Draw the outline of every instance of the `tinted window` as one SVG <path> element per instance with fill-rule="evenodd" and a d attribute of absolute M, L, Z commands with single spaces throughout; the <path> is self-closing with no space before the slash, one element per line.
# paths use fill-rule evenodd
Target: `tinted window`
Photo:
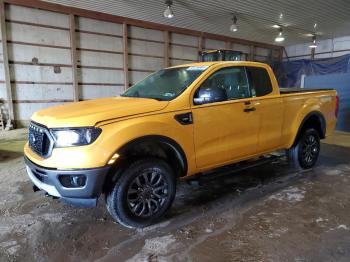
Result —
<path fill-rule="evenodd" d="M 253 98 L 254 96 L 258 97 L 266 95 L 272 92 L 272 85 L 270 79 L 270 78 L 266 69 L 257 67 L 248 67 L 246 68 L 249 81 L 250 85 Z"/>
<path fill-rule="evenodd" d="M 251 96 L 245 71 L 244 67 L 231 67 L 218 70 L 205 80 L 195 94 L 195 104 L 201 103 L 207 103 L 223 101 L 229 100 L 236 99 L 246 98 Z"/>
<path fill-rule="evenodd" d="M 180 94 L 202 74 L 209 66 L 193 66 L 191 67 L 179 67 L 160 70 L 152 74 L 130 88 L 120 96 L 128 97 L 132 97 L 149 98 L 160 100 L 172 100 Z"/>

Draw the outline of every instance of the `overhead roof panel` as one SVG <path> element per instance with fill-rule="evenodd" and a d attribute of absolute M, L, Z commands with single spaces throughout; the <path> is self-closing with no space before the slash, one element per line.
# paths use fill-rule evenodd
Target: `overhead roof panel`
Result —
<path fill-rule="evenodd" d="M 171 19 L 167 19 L 162 16 L 165 9 L 164 1 L 160 0 L 105 0 L 101 1 L 93 0 L 46 0 L 44 1 L 90 10 L 147 21 L 179 27 L 245 39 L 260 42 L 275 44 L 274 39 L 278 31 L 271 26 L 275 24 L 280 24 L 284 27 L 283 32 L 287 40 L 282 45 L 301 43 L 311 41 L 309 34 L 314 32 L 313 24 L 317 23 L 317 33 L 319 38 L 328 38 L 342 36 L 350 34 L 350 1 L 346 0 L 319 0 L 315 1 L 296 0 L 292 1 L 282 0 L 236 0 L 232 1 L 220 0 L 174 0 L 173 9 L 175 17 Z M 237 14 L 239 28 L 238 32 L 233 33 L 228 30 L 231 24 L 232 12 Z"/>

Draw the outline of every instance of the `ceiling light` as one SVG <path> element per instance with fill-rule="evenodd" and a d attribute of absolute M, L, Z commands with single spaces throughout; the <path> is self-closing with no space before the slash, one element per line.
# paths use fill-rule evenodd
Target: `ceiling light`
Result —
<path fill-rule="evenodd" d="M 282 26 L 276 24 L 271 27 L 278 29 Z"/>
<path fill-rule="evenodd" d="M 238 18 L 234 15 L 232 19 L 232 23 L 233 22 L 231 26 L 230 27 L 230 31 L 233 32 L 237 32 L 238 30 L 237 19 Z"/>
<path fill-rule="evenodd" d="M 316 37 L 316 35 L 314 35 L 312 39 L 312 43 L 308 46 L 311 48 L 317 48 Z"/>
<path fill-rule="evenodd" d="M 281 19 L 283 18 L 283 14 L 282 12 L 279 16 L 280 20 Z"/>
<path fill-rule="evenodd" d="M 170 19 L 174 17 L 174 14 L 171 8 L 171 7 L 173 3 L 173 1 L 171 0 L 166 0 L 165 3 L 167 7 L 166 8 L 163 14 L 163 15 L 165 18 L 169 18 Z"/>
<path fill-rule="evenodd" d="M 285 39 L 282 33 L 282 28 L 280 28 L 279 31 L 279 33 L 275 39 L 275 42 L 283 42 Z"/>

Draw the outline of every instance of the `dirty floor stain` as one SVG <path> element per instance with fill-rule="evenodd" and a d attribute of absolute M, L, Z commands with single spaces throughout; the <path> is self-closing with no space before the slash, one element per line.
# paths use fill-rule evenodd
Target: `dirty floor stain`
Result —
<path fill-rule="evenodd" d="M 321 155 L 317 167 L 311 170 L 300 172 L 290 169 L 283 158 L 270 164 L 256 167 L 244 171 L 221 174 L 219 172 L 202 177 L 198 183 L 179 182 L 177 194 L 173 207 L 159 224 L 140 230 L 127 229 L 114 222 L 105 210 L 103 196 L 95 209 L 83 209 L 63 205 L 59 201 L 44 197 L 40 192 L 32 193 L 31 184 L 26 174 L 22 153 L 26 135 L 25 129 L 0 135 L 0 261 L 350 261 L 350 147 L 322 143 Z M 344 140 L 344 136 L 332 140 Z M 350 141 L 343 141 L 341 145 L 345 145 Z"/>

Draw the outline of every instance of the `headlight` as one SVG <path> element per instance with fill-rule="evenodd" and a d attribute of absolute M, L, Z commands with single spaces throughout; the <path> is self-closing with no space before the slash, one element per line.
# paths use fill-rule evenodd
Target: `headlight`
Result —
<path fill-rule="evenodd" d="M 87 128 L 80 128 L 58 129 L 51 129 L 51 133 L 53 134 L 55 141 L 55 147 L 64 147 L 81 146 L 90 144 L 94 142 L 100 134 L 103 131 L 99 128 L 89 127 Z"/>

